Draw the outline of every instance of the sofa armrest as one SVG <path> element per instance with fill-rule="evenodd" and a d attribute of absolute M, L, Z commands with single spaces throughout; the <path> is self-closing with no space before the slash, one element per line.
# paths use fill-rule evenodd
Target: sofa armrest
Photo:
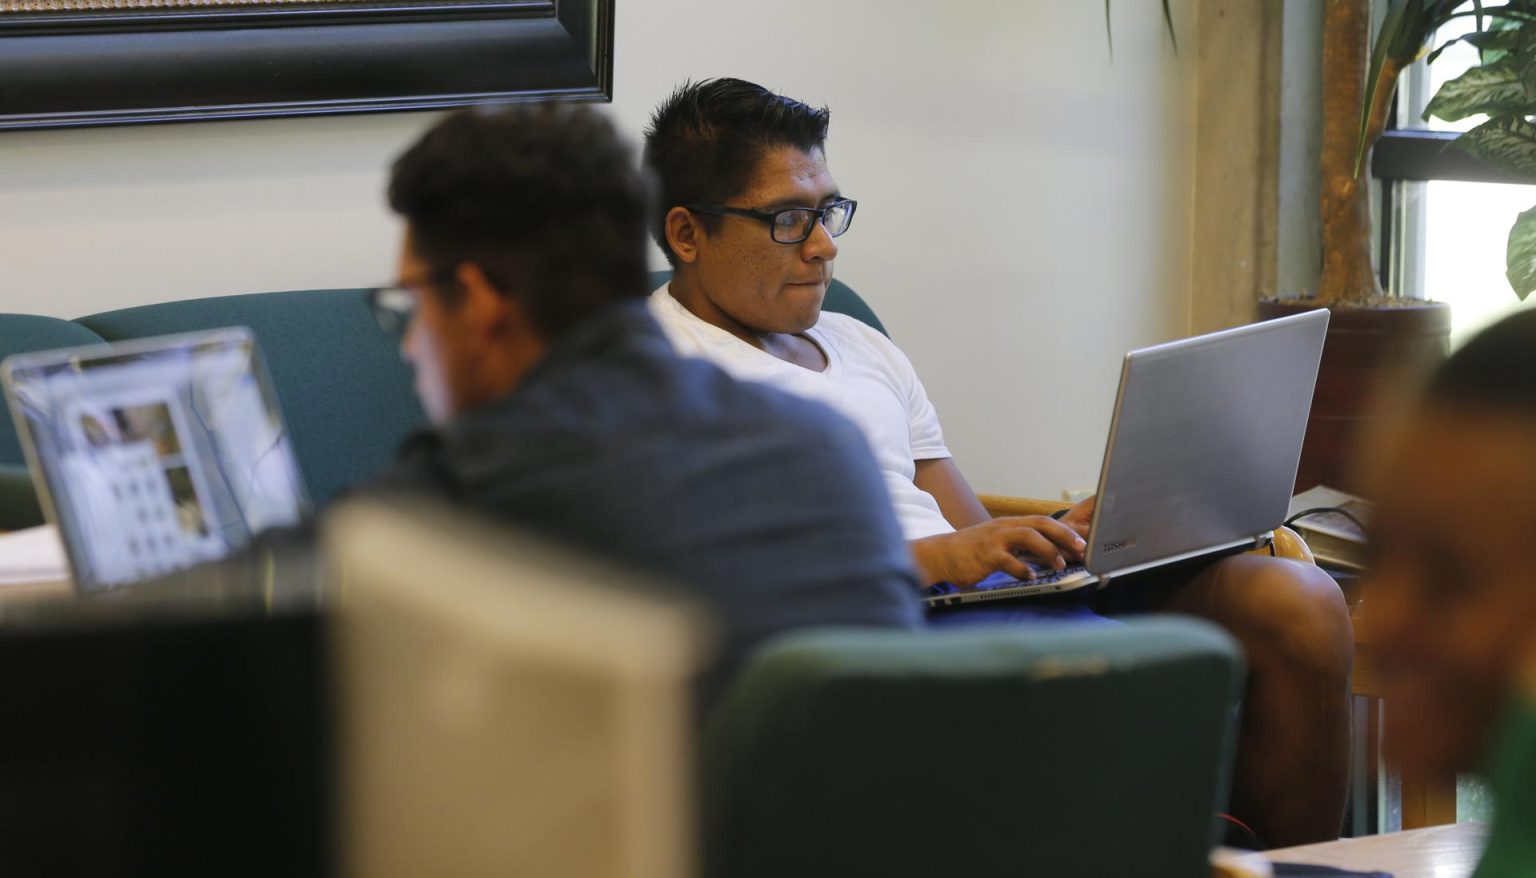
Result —
<path fill-rule="evenodd" d="M 26 468 L 12 465 L 0 464 L 0 531 L 18 530 L 44 524 L 44 519 L 29 472 Z"/>
<path fill-rule="evenodd" d="M 1055 501 L 987 494 L 980 494 L 979 498 L 988 513 L 994 517 L 1038 515 L 1047 515 L 1071 507 L 1070 503 Z"/>

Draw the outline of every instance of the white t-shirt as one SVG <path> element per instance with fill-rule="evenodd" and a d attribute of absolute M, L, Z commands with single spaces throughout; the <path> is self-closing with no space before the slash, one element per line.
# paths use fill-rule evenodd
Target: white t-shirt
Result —
<path fill-rule="evenodd" d="M 915 461 L 950 457 L 935 410 L 909 360 L 889 339 L 864 323 L 845 315 L 823 312 L 816 326 L 804 333 L 821 348 L 829 364 L 821 373 L 782 360 L 697 317 L 680 304 L 664 285 L 650 297 L 650 309 L 675 347 L 683 354 L 712 361 L 737 379 L 765 383 L 782 390 L 825 403 L 849 418 L 862 430 L 877 459 L 906 539 L 911 540 L 953 531 L 932 495 L 915 486 Z"/>

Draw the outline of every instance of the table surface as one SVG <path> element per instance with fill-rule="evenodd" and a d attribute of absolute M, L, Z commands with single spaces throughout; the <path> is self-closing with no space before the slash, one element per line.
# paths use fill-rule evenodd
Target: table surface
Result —
<path fill-rule="evenodd" d="M 1384 871 L 1398 878 L 1466 878 L 1471 875 L 1486 843 L 1487 824 L 1468 822 L 1464 823 L 1269 851 L 1266 855 L 1272 862 L 1301 863 L 1330 866 L 1356 871 Z"/>

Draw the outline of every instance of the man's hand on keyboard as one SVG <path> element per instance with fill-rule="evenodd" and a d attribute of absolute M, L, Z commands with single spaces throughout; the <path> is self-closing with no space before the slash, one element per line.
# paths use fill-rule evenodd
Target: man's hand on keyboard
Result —
<path fill-rule="evenodd" d="M 1072 526 L 1045 516 L 1020 516 L 999 518 L 954 532 L 914 541 L 911 545 L 915 559 L 926 584 L 948 582 L 961 586 L 973 585 L 998 570 L 1022 580 L 1029 581 L 1036 577 L 1026 558 L 1048 568 L 1059 570 L 1071 563 L 1081 563 L 1086 545 Z"/>

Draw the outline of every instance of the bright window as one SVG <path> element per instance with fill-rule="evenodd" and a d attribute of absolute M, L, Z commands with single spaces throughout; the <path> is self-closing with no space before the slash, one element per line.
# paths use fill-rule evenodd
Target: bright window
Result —
<path fill-rule="evenodd" d="M 1517 215 L 1536 206 L 1536 186 L 1498 181 L 1498 174 L 1477 171 L 1479 165 L 1445 143 L 1449 133 L 1471 129 L 1486 117 L 1479 116 L 1453 123 L 1421 119 L 1425 105 L 1443 83 L 1461 75 L 1478 62 L 1477 50 L 1468 43 L 1452 45 L 1432 65 L 1421 61 L 1404 74 L 1399 84 L 1398 132 L 1442 132 L 1440 140 L 1415 142 L 1390 132 L 1377 149 L 1388 159 L 1409 154 L 1411 161 L 1391 163 L 1397 172 L 1409 175 L 1384 181 L 1382 212 L 1386 236 L 1384 283 L 1397 294 L 1446 302 L 1452 306 L 1453 345 L 1478 329 L 1521 306 L 1504 275 L 1507 234 Z M 1472 30 L 1472 19 L 1460 19 L 1437 34 L 1436 46 Z M 1536 306 L 1535 294 L 1523 307 Z"/>
<path fill-rule="evenodd" d="M 1376 151 L 1393 173 L 1381 183 L 1384 283 L 1395 294 L 1447 302 L 1452 308 L 1454 346 L 1482 327 L 1521 307 L 1536 307 L 1536 293 L 1521 304 L 1505 278 L 1505 252 L 1509 229 L 1519 214 L 1536 206 L 1536 185 L 1509 182 L 1445 144 L 1454 132 L 1469 130 L 1484 121 L 1483 115 L 1449 123 L 1436 118 L 1422 119 L 1423 110 L 1440 86 L 1478 63 L 1477 49 L 1465 42 L 1448 48 L 1432 64 L 1416 63 L 1399 81 L 1396 130 L 1409 136 L 1389 132 Z M 1457 812 L 1459 820 L 1489 820 L 1492 808 L 1487 788 L 1475 778 L 1460 778 L 1458 783 Z M 1455 21 L 1436 35 L 1435 47 L 1473 30 L 1472 18 Z"/>

